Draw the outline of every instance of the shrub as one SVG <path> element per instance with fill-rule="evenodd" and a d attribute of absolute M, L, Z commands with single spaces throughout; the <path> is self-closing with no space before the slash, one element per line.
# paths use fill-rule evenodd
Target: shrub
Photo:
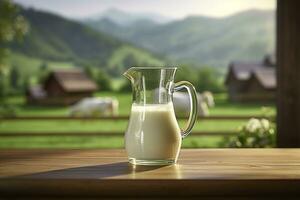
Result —
<path fill-rule="evenodd" d="M 16 116 L 16 112 L 17 110 L 15 106 L 8 104 L 4 102 L 1 102 L 0 109 L 0 116 L 3 117 L 14 117 Z"/>
<path fill-rule="evenodd" d="M 175 77 L 175 82 L 182 81 L 184 80 L 187 81 L 191 82 L 194 86 L 196 86 L 199 79 L 198 76 L 198 70 L 195 68 L 191 67 L 187 65 L 183 65 L 179 67 L 178 68 Z"/>
<path fill-rule="evenodd" d="M 261 119 L 261 120 L 254 118 L 253 118 L 248 121 L 248 123 L 239 128 L 239 131 L 237 136 L 230 138 L 226 138 L 225 141 L 225 145 L 226 147 L 239 148 L 257 148 L 274 147 L 275 145 L 275 130 L 273 126 L 271 125 L 269 120 L 265 119 Z"/>
<path fill-rule="evenodd" d="M 210 91 L 214 93 L 220 93 L 225 91 L 225 88 L 223 83 L 221 79 L 219 74 L 218 74 L 217 70 L 211 67 L 203 67 L 205 68 L 201 68 L 198 73 L 198 80 L 196 85 L 197 89 L 201 92 L 206 91 Z"/>
<path fill-rule="evenodd" d="M 44 61 L 40 64 L 39 69 L 38 75 L 39 79 L 38 77 L 39 81 L 38 79 L 39 84 L 43 84 L 46 80 L 50 73 L 50 70 L 47 62 L 45 61 Z"/>
<path fill-rule="evenodd" d="M 17 67 L 15 66 L 13 66 L 10 70 L 10 74 L 8 75 L 10 75 L 9 79 L 10 83 L 10 87 L 15 90 L 18 90 L 19 89 L 19 85 L 20 73 Z"/>
<path fill-rule="evenodd" d="M 96 82 L 97 85 L 100 91 L 111 91 L 112 89 L 110 77 L 106 72 L 100 69 L 94 68 L 88 65 L 87 65 L 85 66 L 84 67 L 84 71 L 90 79 L 91 79 Z"/>
<path fill-rule="evenodd" d="M 95 78 L 96 80 L 96 82 L 98 86 L 101 91 L 110 91 L 112 90 L 112 86 L 111 83 L 110 78 L 107 74 L 107 73 L 99 69 Z"/>
<path fill-rule="evenodd" d="M 131 84 L 129 80 L 126 80 L 122 85 L 119 90 L 119 92 L 132 92 L 132 88 Z"/>
<path fill-rule="evenodd" d="M 176 83 L 177 81 L 186 80 L 192 83 L 195 87 L 198 92 L 209 91 L 213 92 L 214 93 L 218 93 L 225 92 L 225 88 L 222 79 L 222 77 L 216 69 L 212 67 L 204 67 L 200 68 L 200 69 L 195 66 L 189 65 L 182 65 L 182 66 L 178 68 L 175 79 Z"/>

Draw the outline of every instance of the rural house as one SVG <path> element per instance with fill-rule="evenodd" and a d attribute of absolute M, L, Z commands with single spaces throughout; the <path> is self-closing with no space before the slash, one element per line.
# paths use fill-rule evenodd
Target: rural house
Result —
<path fill-rule="evenodd" d="M 228 96 L 231 101 L 238 102 L 271 102 L 275 100 L 276 90 L 276 61 L 274 56 L 267 55 L 261 62 L 232 62 L 229 66 L 229 70 L 226 77 L 225 81 L 228 91 Z"/>
<path fill-rule="evenodd" d="M 26 94 L 27 98 L 27 102 L 31 104 L 50 105 L 69 105 L 74 103 L 85 97 L 92 96 L 92 93 L 96 91 L 97 87 L 96 83 L 89 79 L 87 75 L 83 71 L 76 69 L 70 70 L 56 70 L 50 73 L 43 85 L 39 85 L 31 87 L 28 89 Z"/>

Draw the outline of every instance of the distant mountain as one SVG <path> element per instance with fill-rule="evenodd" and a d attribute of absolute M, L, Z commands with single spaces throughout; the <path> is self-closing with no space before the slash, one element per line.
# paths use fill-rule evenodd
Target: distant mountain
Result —
<path fill-rule="evenodd" d="M 129 41 L 134 43 L 136 41 L 131 41 L 134 37 L 135 36 L 142 32 L 144 32 L 149 29 L 149 32 L 151 28 L 156 28 L 157 24 L 152 21 L 146 20 L 142 20 L 142 19 L 132 23 L 132 24 L 125 26 L 121 26 L 114 22 L 110 19 L 106 18 L 103 18 L 103 19 L 95 21 L 87 21 L 86 24 L 92 28 L 93 28 L 107 34 L 112 35 L 124 41 Z"/>
<path fill-rule="evenodd" d="M 163 59 L 156 56 L 143 49 L 134 46 L 128 43 L 123 42 L 109 35 L 94 30 L 87 26 L 81 24 L 61 17 L 56 15 L 31 9 L 22 9 L 21 14 L 29 21 L 30 27 L 30 32 L 25 37 L 23 43 L 16 43 L 11 46 L 13 52 L 24 55 L 28 57 L 36 58 L 53 61 L 72 61 L 78 63 L 87 63 L 94 66 L 103 67 L 113 74 L 117 75 L 124 71 L 124 68 L 133 65 L 160 65 L 164 62 Z"/>
<path fill-rule="evenodd" d="M 120 10 L 115 8 L 111 8 L 98 15 L 90 17 L 84 20 L 85 21 L 91 23 L 97 23 L 103 19 L 108 19 L 120 26 L 129 26 L 139 21 L 146 21 L 151 22 L 156 24 L 160 24 L 170 22 L 172 19 L 162 15 L 155 13 L 131 13 Z"/>
<path fill-rule="evenodd" d="M 165 55 L 180 62 L 192 62 L 196 64 L 202 64 L 216 66 L 227 66 L 230 61 L 238 59 L 249 60 L 260 60 L 265 54 L 274 52 L 275 28 L 275 15 L 274 11 L 253 10 L 249 10 L 224 18 L 214 18 L 199 16 L 191 16 L 179 21 L 175 21 L 165 24 L 160 24 L 142 23 L 126 27 L 118 25 L 111 20 L 99 21 L 97 24 L 89 23 L 89 26 L 120 38 L 157 53 Z"/>

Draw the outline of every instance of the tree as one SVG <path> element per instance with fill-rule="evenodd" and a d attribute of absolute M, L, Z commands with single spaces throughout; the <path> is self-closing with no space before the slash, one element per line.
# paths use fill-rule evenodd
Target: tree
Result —
<path fill-rule="evenodd" d="M 2 105 L 2 100 L 3 102 L 5 95 L 6 97 L 7 92 L 7 88 L 5 82 L 5 75 L 3 71 L 0 71 L 0 102 Z"/>
<path fill-rule="evenodd" d="M 210 67 L 203 67 L 205 68 L 201 68 L 198 73 L 198 81 L 196 85 L 196 86 L 200 93 L 207 90 L 216 93 L 220 92 L 224 92 L 224 87 L 222 82 L 217 72 L 214 68 Z"/>
<path fill-rule="evenodd" d="M 15 90 L 19 89 L 19 85 L 20 73 L 17 67 L 15 66 L 14 65 L 11 69 L 10 74 L 10 80 L 9 78 L 10 83 L 10 87 Z"/>
<path fill-rule="evenodd" d="M 28 25 L 25 20 L 18 12 L 18 7 L 15 5 L 9 0 L 1 0 L 0 3 L 0 71 L 4 69 L 5 63 L 5 58 L 7 54 L 8 51 L 4 46 L 8 43 L 16 39 L 18 39 L 22 37 L 28 30 Z"/>
<path fill-rule="evenodd" d="M 25 93 L 28 88 L 29 88 L 31 84 L 30 83 L 30 78 L 27 76 L 25 77 L 24 78 L 22 86 L 22 89 L 24 93 Z"/>
<path fill-rule="evenodd" d="M 8 53 L 8 51 L 5 47 L 8 43 L 16 39 L 18 39 L 22 37 L 27 31 L 28 30 L 28 26 L 25 20 L 22 16 L 18 14 L 18 7 L 15 5 L 9 0 L 0 0 L 0 100 L 3 101 L 5 100 L 5 96 L 8 94 L 8 90 L 6 82 L 7 78 L 7 68 L 5 63 L 5 59 Z M 5 108 L 4 103 L 1 103 L 0 108 L 3 107 L 3 109 Z"/>
<path fill-rule="evenodd" d="M 110 78 L 103 70 L 99 69 L 98 73 L 97 74 L 96 81 L 98 86 L 101 91 L 111 91 L 112 89 Z"/>
<path fill-rule="evenodd" d="M 40 66 L 41 67 L 39 67 L 41 72 L 48 71 L 49 69 L 48 63 L 45 61 L 43 61 Z"/>
<path fill-rule="evenodd" d="M 125 93 L 129 92 L 132 92 L 132 88 L 131 83 L 129 80 L 126 80 L 119 89 L 119 92 L 127 92 Z"/>
<path fill-rule="evenodd" d="M 84 71 L 88 77 L 96 81 L 96 78 L 95 78 L 93 70 L 91 66 L 86 65 L 85 67 L 84 65 Z"/>
<path fill-rule="evenodd" d="M 191 82 L 195 87 L 198 81 L 198 70 L 195 68 L 188 65 L 181 65 L 178 69 L 175 76 L 175 82 L 181 81 L 185 80 Z"/>
<path fill-rule="evenodd" d="M 43 83 L 46 79 L 49 73 L 49 67 L 47 62 L 45 61 L 44 61 L 40 64 L 39 69 L 39 83 Z"/>

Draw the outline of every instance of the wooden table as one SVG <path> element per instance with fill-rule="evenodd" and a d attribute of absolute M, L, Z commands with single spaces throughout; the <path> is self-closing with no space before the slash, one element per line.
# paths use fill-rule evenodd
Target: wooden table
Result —
<path fill-rule="evenodd" d="M 199 196 L 220 198 L 263 197 L 268 196 L 281 199 L 280 196 L 300 198 L 300 149 L 201 149 L 197 150 L 182 150 L 178 164 L 170 166 L 150 167 L 133 166 L 127 163 L 126 153 L 122 150 L 0 150 L 0 197 L 51 197 L 55 198 L 66 197 L 74 198 L 101 197 L 161 197 L 182 198 Z"/>

